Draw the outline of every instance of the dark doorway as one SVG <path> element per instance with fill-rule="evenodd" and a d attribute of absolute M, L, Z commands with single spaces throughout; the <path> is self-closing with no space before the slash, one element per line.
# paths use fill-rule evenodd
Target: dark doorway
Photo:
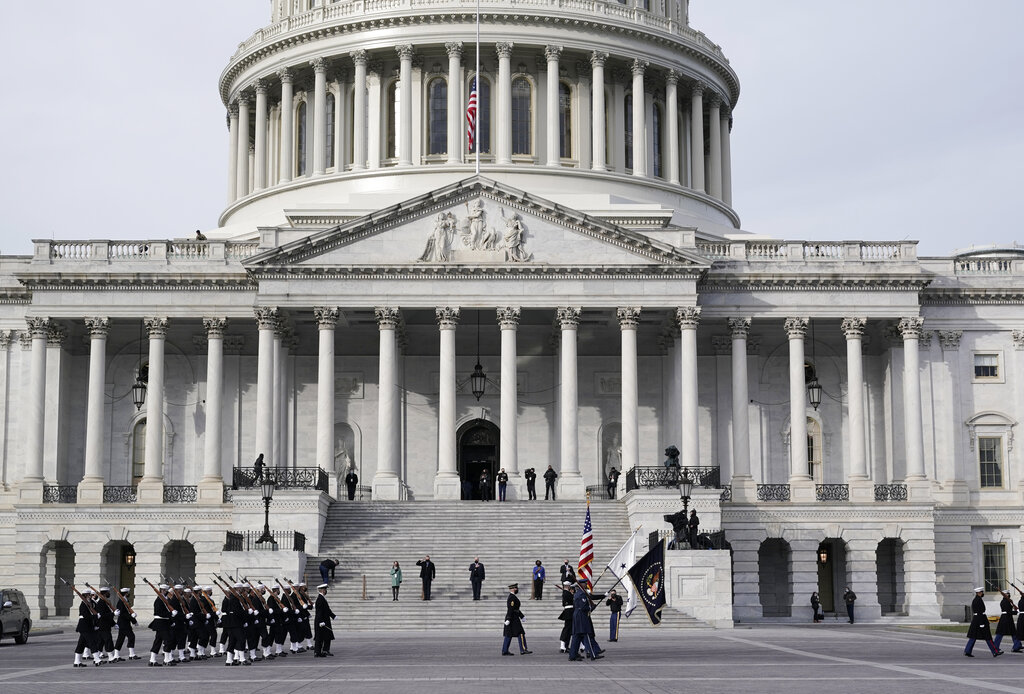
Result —
<path fill-rule="evenodd" d="M 789 544 L 781 538 L 767 538 L 761 545 L 758 552 L 759 594 L 763 617 L 792 617 L 792 596 L 791 549 Z"/>
<path fill-rule="evenodd" d="M 491 498 L 495 497 L 495 480 L 499 465 L 499 446 L 500 436 L 498 426 L 486 420 L 478 419 L 466 423 L 457 431 L 458 453 L 458 471 L 463 484 L 463 498 L 480 500 L 479 481 L 482 473 L 486 470 L 492 487 Z M 468 481 L 471 485 L 471 489 L 464 483 Z"/>

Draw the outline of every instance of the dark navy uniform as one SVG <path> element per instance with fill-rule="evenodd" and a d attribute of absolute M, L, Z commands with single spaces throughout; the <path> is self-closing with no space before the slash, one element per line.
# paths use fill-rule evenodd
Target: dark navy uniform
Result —
<path fill-rule="evenodd" d="M 1008 591 L 1004 591 L 1000 606 L 1001 614 L 996 629 L 996 635 L 994 641 L 995 646 L 998 650 L 1003 636 L 1011 636 L 1013 643 L 1013 652 L 1021 652 L 1021 642 L 1016 632 L 1016 627 L 1014 621 L 1014 617 L 1017 613 L 1017 609 L 1010 597 Z"/>
<path fill-rule="evenodd" d="M 118 636 L 115 645 L 115 654 L 117 654 L 127 641 L 129 652 L 129 659 L 133 660 L 138 658 L 134 651 L 135 643 L 135 639 L 134 626 L 138 625 L 137 616 L 131 606 L 121 603 L 119 608 L 116 612 L 116 623 L 118 630 Z M 126 595 L 129 589 L 122 589 L 121 594 Z M 124 601 L 128 602 L 125 596 Z"/>
<path fill-rule="evenodd" d="M 517 639 L 521 655 L 532 653 L 528 649 L 522 620 L 526 617 L 521 611 L 521 602 L 517 595 L 518 589 L 518 584 L 512 584 L 507 599 L 507 608 L 504 623 L 503 635 L 504 637 L 501 655 L 513 655 L 508 651 L 513 639 Z"/>
<path fill-rule="evenodd" d="M 171 611 L 159 596 L 155 599 L 153 611 L 154 617 L 148 627 L 155 632 L 154 644 L 151 648 L 150 666 L 159 666 L 163 664 L 157 658 L 162 649 L 166 649 L 167 659 L 170 660 L 170 652 L 173 648 L 172 635 Z"/>
<path fill-rule="evenodd" d="M 87 667 L 81 660 L 84 650 L 88 648 L 92 652 L 95 666 L 100 664 L 100 655 L 96 637 L 99 629 L 97 615 L 87 592 L 79 605 L 79 613 L 75 631 L 80 635 L 75 649 L 75 658 L 74 667 Z"/>
<path fill-rule="evenodd" d="M 314 645 L 314 657 L 325 657 L 330 655 L 330 643 L 335 638 L 331 622 L 336 617 L 329 605 L 324 593 L 319 593 L 316 599 L 314 607 L 315 638 Z"/>
<path fill-rule="evenodd" d="M 985 641 L 994 657 L 1001 654 L 993 641 L 987 616 L 985 604 L 983 598 L 983 590 L 978 589 L 972 603 L 972 621 L 967 634 L 968 641 L 964 653 L 968 657 L 973 657 L 972 651 L 976 640 L 981 639 Z"/>
<path fill-rule="evenodd" d="M 610 636 L 609 640 L 614 642 L 618 640 L 619 627 L 623 602 L 622 597 L 617 594 L 608 598 L 606 602 L 611 611 L 610 620 Z"/>

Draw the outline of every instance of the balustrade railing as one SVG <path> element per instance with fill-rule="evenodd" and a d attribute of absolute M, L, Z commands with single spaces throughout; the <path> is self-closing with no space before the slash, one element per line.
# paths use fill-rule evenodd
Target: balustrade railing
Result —
<path fill-rule="evenodd" d="M 137 487 L 133 486 L 104 486 L 103 493 L 103 503 L 120 503 L 131 504 L 137 502 Z"/>
<path fill-rule="evenodd" d="M 608 499 L 612 498 L 608 495 L 607 486 L 605 485 L 591 485 L 586 487 L 587 494 L 593 499 Z"/>
<path fill-rule="evenodd" d="M 757 500 L 762 501 L 783 502 L 790 501 L 791 497 L 790 484 L 757 484 Z"/>
<path fill-rule="evenodd" d="M 198 498 L 197 486 L 164 486 L 163 491 L 163 503 L 196 503 Z"/>
<path fill-rule="evenodd" d="M 227 531 L 223 552 L 245 551 L 288 551 L 305 552 L 306 536 L 298 531 L 283 530 L 270 532 L 273 542 L 256 543 L 263 535 L 262 531 Z"/>
<path fill-rule="evenodd" d="M 43 488 L 43 503 L 73 504 L 77 503 L 77 486 L 73 485 L 45 485 Z"/>
<path fill-rule="evenodd" d="M 265 479 L 274 481 L 276 489 L 315 489 L 325 493 L 329 491 L 327 473 L 320 467 L 264 467 L 263 474 Z M 249 468 L 234 467 L 232 475 L 232 489 L 251 488 L 258 488 L 262 480 Z"/>
<path fill-rule="evenodd" d="M 712 488 L 720 488 L 720 468 L 716 466 L 672 467 L 659 466 L 653 467 L 635 467 L 627 472 L 626 492 L 643 487 L 648 489 L 661 487 L 670 488 L 678 487 L 685 470 L 695 487 Z"/>
<path fill-rule="evenodd" d="M 849 485 L 845 484 L 816 484 L 816 499 L 819 501 L 849 501 Z"/>
<path fill-rule="evenodd" d="M 258 242 L 138 240 L 114 240 L 92 241 L 53 240 L 36 244 L 36 258 L 53 262 L 109 262 L 114 263 L 156 261 L 165 263 L 172 262 L 204 261 L 221 257 L 219 249 L 223 246 L 223 257 L 228 260 L 238 261 L 255 255 L 260 251 Z"/>
<path fill-rule="evenodd" d="M 874 497 L 875 501 L 908 501 L 908 489 L 906 484 L 878 484 L 874 486 Z"/>
<path fill-rule="evenodd" d="M 1013 260 L 1006 258 L 977 258 L 979 259 L 961 260 L 955 261 L 954 268 L 955 274 L 962 275 L 1008 275 L 1013 273 Z"/>

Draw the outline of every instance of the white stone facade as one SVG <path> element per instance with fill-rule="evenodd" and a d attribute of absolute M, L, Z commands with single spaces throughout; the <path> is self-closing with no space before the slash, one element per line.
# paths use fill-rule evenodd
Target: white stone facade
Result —
<path fill-rule="evenodd" d="M 1024 248 L 994 248 L 948 258 L 917 258 L 915 243 L 768 240 L 742 230 L 732 203 L 729 132 L 740 87 L 720 48 L 688 26 L 685 1 L 633 7 L 612 3 L 513 4 L 497 0 L 484 3 L 481 73 L 489 85 L 480 176 L 465 145 L 464 106 L 475 68 L 473 14 L 459 3 L 446 15 L 434 4 L 273 2 L 273 22 L 241 44 L 219 80 L 229 122 L 228 205 L 209 240 L 36 241 L 32 257 L 0 257 L 0 554 L 0 582 L 14 582 L 49 616 L 67 608 L 55 601 L 54 576 L 67 571 L 93 581 L 118 570 L 122 548 L 134 547 L 137 576 L 243 566 L 221 552 L 227 530 L 260 530 L 264 507 L 254 491 L 225 498 L 223 488 L 261 452 L 275 470 L 324 469 L 332 497 L 350 465 L 372 499 L 458 498 L 462 480 L 505 467 L 514 499 L 525 495 L 524 469 L 558 470 L 561 497 L 582 499 L 587 487 L 603 488 L 610 460 L 622 470 L 661 466 L 666 446 L 677 445 L 684 468 L 718 467 L 722 489 L 699 489 L 693 499 L 707 527 L 722 531 L 731 546 L 735 619 L 802 618 L 812 589 L 855 587 L 860 616 L 959 617 L 973 586 L 1021 575 L 1024 485 L 1017 425 L 1024 411 L 1024 317 Z M 282 489 L 273 502 L 316 553 L 330 495 Z M 678 495 L 652 500 L 620 482 L 635 525 L 664 529 L 660 515 L 678 509 Z M 131 392 L 142 372 L 147 402 L 137 409 Z M 487 381 L 476 398 L 471 375 L 479 362 Z M 821 405 L 808 405 L 808 384 L 821 385 Z M 724 570 L 717 558 L 704 568 L 716 577 Z"/>

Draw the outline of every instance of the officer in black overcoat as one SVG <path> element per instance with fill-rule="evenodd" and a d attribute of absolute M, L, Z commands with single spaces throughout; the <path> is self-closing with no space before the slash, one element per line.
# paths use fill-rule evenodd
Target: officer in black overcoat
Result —
<path fill-rule="evenodd" d="M 504 623 L 503 635 L 504 637 L 501 654 L 503 656 L 513 656 L 509 649 L 512 639 L 517 639 L 521 655 L 533 653 L 528 649 L 522 622 L 525 617 L 521 610 L 521 602 L 518 596 L 518 583 L 509 584 L 509 594 L 507 598 L 507 608 Z"/>
<path fill-rule="evenodd" d="M 330 651 L 330 643 L 335 638 L 331 622 L 336 616 L 330 608 L 326 596 L 328 589 L 328 584 L 324 583 L 318 586 L 318 594 L 314 606 L 315 639 L 314 644 L 314 657 L 321 657 L 334 656 Z"/>
<path fill-rule="evenodd" d="M 1011 636 L 1013 643 L 1013 652 L 1021 652 L 1021 642 L 1016 632 L 1016 626 L 1014 622 L 1014 617 L 1017 613 L 1017 609 L 1010 597 L 1010 590 L 1000 590 L 1002 597 L 1000 604 L 1000 617 L 997 624 L 994 644 L 998 650 L 1003 636 Z"/>
<path fill-rule="evenodd" d="M 993 641 L 987 616 L 984 600 L 984 587 L 976 587 L 975 596 L 972 602 L 972 620 L 967 635 L 968 640 L 964 653 L 966 657 L 974 657 L 972 652 L 976 640 L 983 639 L 989 647 L 994 658 L 1002 654 Z"/>

